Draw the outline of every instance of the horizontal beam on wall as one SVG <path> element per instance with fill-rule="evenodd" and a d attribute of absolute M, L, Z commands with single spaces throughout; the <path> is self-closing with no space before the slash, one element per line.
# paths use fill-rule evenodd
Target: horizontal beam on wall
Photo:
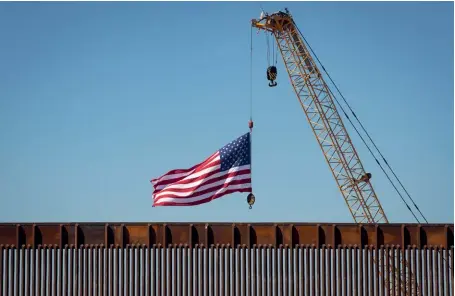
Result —
<path fill-rule="evenodd" d="M 410 247 L 415 248 L 434 247 L 448 249 L 453 246 L 453 224 L 361 224 L 297 223 L 61 223 L 26 223 L 20 224 L 0 223 L 0 245 L 10 248 L 26 246 L 33 248 L 40 246 L 58 247 L 71 246 L 75 247 L 88 246 L 116 246 L 123 247 L 132 245 L 159 246 L 163 247 L 174 246 L 185 246 L 189 247 L 202 246 L 250 247 L 268 246 L 273 247 L 285 246 L 292 248 L 296 246 L 313 246 L 317 248 L 325 247 L 354 246 L 361 248 L 368 247 L 379 248 L 383 246 L 392 246 L 404 248 Z"/>

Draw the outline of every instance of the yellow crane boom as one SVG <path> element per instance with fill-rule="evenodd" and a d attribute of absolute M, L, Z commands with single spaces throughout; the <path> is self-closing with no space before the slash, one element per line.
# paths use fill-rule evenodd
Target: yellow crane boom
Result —
<path fill-rule="evenodd" d="M 261 19 L 252 19 L 252 26 L 272 34 L 276 41 L 293 88 L 333 175 L 349 209 L 356 223 L 385 223 L 389 222 L 371 183 L 371 174 L 366 172 L 338 112 L 330 91 L 317 65 L 311 55 L 288 9 L 270 14 L 261 15 Z M 406 295 L 419 295 L 419 289 L 408 291 L 407 282 L 411 282 L 413 287 L 416 287 L 414 275 L 409 271 L 406 275 L 406 268 L 401 268 L 401 272 L 397 272 L 393 260 L 393 256 L 389 256 L 391 260 L 381 263 L 380 257 L 375 260 L 380 265 L 389 266 L 389 270 L 385 272 L 385 283 L 388 287 L 391 279 L 398 277 L 404 279 L 401 283 L 402 292 L 406 291 Z M 276 68 L 273 67 L 273 71 L 267 73 L 272 86 L 277 85 L 273 81 L 276 77 Z M 404 256 L 402 262 L 397 263 L 403 267 L 408 266 Z M 394 288 L 391 288 L 391 293 L 395 294 Z"/>
<path fill-rule="evenodd" d="M 252 21 L 252 26 L 272 33 L 276 40 L 294 90 L 310 124 L 340 190 L 354 219 L 358 223 L 388 223 L 388 220 L 377 197 L 370 180 L 371 175 L 366 172 L 349 136 L 336 107 L 330 91 L 296 27 L 290 14 L 282 11 L 265 16 L 261 19 Z"/>

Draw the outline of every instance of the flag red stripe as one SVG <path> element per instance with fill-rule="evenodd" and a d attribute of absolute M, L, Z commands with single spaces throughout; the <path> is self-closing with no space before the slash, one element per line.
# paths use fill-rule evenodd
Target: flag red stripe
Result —
<path fill-rule="evenodd" d="M 188 184 L 199 181 L 203 179 L 207 179 L 212 176 L 220 173 L 219 169 L 217 170 L 210 171 L 205 174 L 195 177 L 191 178 L 187 178 L 192 176 L 190 175 L 179 181 L 172 183 L 166 185 L 181 185 Z M 164 187 L 160 189 L 156 188 L 159 186 L 155 186 L 157 187 L 154 187 L 154 193 L 158 193 L 159 192 L 167 189 L 167 187 Z"/>
<path fill-rule="evenodd" d="M 209 193 L 214 192 L 214 193 L 222 189 L 231 185 L 238 185 L 251 183 L 251 178 L 246 178 L 248 179 L 232 180 L 226 183 L 223 183 L 219 185 L 199 191 L 195 192 L 188 196 L 180 196 L 170 193 L 161 195 L 154 200 L 158 201 L 162 199 L 167 198 L 184 199 L 191 198 L 203 195 Z"/>
<path fill-rule="evenodd" d="M 197 176 L 191 177 L 194 175 L 206 169 L 209 169 L 217 166 L 219 167 L 221 162 L 221 160 L 217 160 L 203 167 L 199 168 L 195 171 L 187 176 L 176 179 L 170 179 L 162 182 L 155 185 L 153 185 L 154 190 L 163 190 L 167 187 L 159 188 L 158 187 L 162 186 L 173 185 L 188 184 L 206 178 L 206 176 L 209 176 L 220 172 L 219 168 L 206 173 L 199 176 Z"/>
<path fill-rule="evenodd" d="M 193 169 L 192 171 L 179 176 L 180 175 L 176 175 L 173 177 L 170 175 L 172 178 L 161 180 L 152 184 L 155 187 L 162 185 L 165 185 L 170 184 L 176 182 L 180 180 L 183 180 L 189 176 L 193 175 L 205 169 L 213 167 L 221 164 L 221 161 L 218 157 L 218 160 L 216 157 L 212 158 L 208 161 Z"/>
<path fill-rule="evenodd" d="M 179 174 L 189 173 L 198 167 L 206 164 L 209 162 L 219 154 L 218 151 L 217 152 L 213 154 L 209 157 L 200 163 L 195 165 L 192 167 L 188 169 L 178 169 L 172 170 L 170 171 L 158 178 L 152 179 L 151 182 L 155 184 L 157 182 L 158 182 L 168 175 Z"/>
<path fill-rule="evenodd" d="M 239 189 L 227 190 L 219 194 L 216 194 L 212 196 L 202 200 L 191 202 L 186 203 L 182 203 L 170 202 L 170 201 L 157 204 L 154 203 L 153 206 L 192 206 L 207 203 L 213 200 L 221 197 L 225 195 L 237 192 L 251 192 L 251 187 L 247 188 Z"/>
<path fill-rule="evenodd" d="M 193 179 L 183 180 L 171 185 L 178 185 L 189 184 L 195 182 L 200 181 L 205 179 L 205 181 L 191 187 L 185 188 L 176 188 L 170 187 L 166 188 L 166 187 L 160 190 L 156 190 L 152 193 L 155 195 L 167 191 L 180 192 L 184 192 L 193 191 L 199 187 L 223 180 L 224 179 L 244 174 L 249 174 L 251 169 L 245 169 L 241 170 L 232 172 L 226 171 L 227 174 L 223 174 L 213 178 L 209 178 L 212 176 L 221 172 L 217 171 L 214 171 Z"/>

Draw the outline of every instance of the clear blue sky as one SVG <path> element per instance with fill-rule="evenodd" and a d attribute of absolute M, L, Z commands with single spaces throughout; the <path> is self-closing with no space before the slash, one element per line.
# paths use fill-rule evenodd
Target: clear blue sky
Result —
<path fill-rule="evenodd" d="M 261 6 L 271 12 L 288 7 L 302 31 L 408 190 L 431 222 L 453 222 L 454 195 L 453 42 L 453 3 L 384 3 L 285 2 L 223 3 L 0 3 L 0 221 L 251 221 L 352 222 L 352 219 L 295 96 L 281 60 L 278 65 L 278 87 L 269 89 L 265 76 L 266 64 L 265 35 L 254 35 L 254 92 L 253 185 L 257 200 L 252 211 L 247 208 L 246 194 L 233 194 L 204 205 L 193 207 L 152 207 L 150 179 L 173 169 L 192 166 L 247 130 L 249 115 L 249 57 L 250 19 L 259 16 Z M 365 167 L 373 174 L 373 185 L 391 222 L 414 222 L 412 217 L 346 119 L 345 121 Z"/>

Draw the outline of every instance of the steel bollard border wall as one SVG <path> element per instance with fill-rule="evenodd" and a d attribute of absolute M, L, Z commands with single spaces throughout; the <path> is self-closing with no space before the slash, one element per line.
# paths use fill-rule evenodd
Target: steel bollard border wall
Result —
<path fill-rule="evenodd" d="M 8 223 L 0 223 L 0 245 L 13 247 L 29 246 L 33 248 L 44 245 L 62 248 L 69 245 L 78 247 L 92 245 L 111 247 L 114 246 L 123 248 L 128 245 L 163 246 L 186 246 L 192 248 L 197 245 L 207 247 L 221 245 L 235 248 L 239 246 L 246 247 L 262 246 L 277 247 L 281 246 L 290 247 L 305 245 L 314 246 L 315 248 L 344 246 L 348 245 L 360 247 L 371 246 L 375 248 L 390 245 L 422 249 L 426 246 L 433 246 L 443 249 L 449 249 L 453 244 L 453 224 L 361 224 L 347 223 L 343 224 L 315 223 L 22 223 L 18 224 Z"/>

